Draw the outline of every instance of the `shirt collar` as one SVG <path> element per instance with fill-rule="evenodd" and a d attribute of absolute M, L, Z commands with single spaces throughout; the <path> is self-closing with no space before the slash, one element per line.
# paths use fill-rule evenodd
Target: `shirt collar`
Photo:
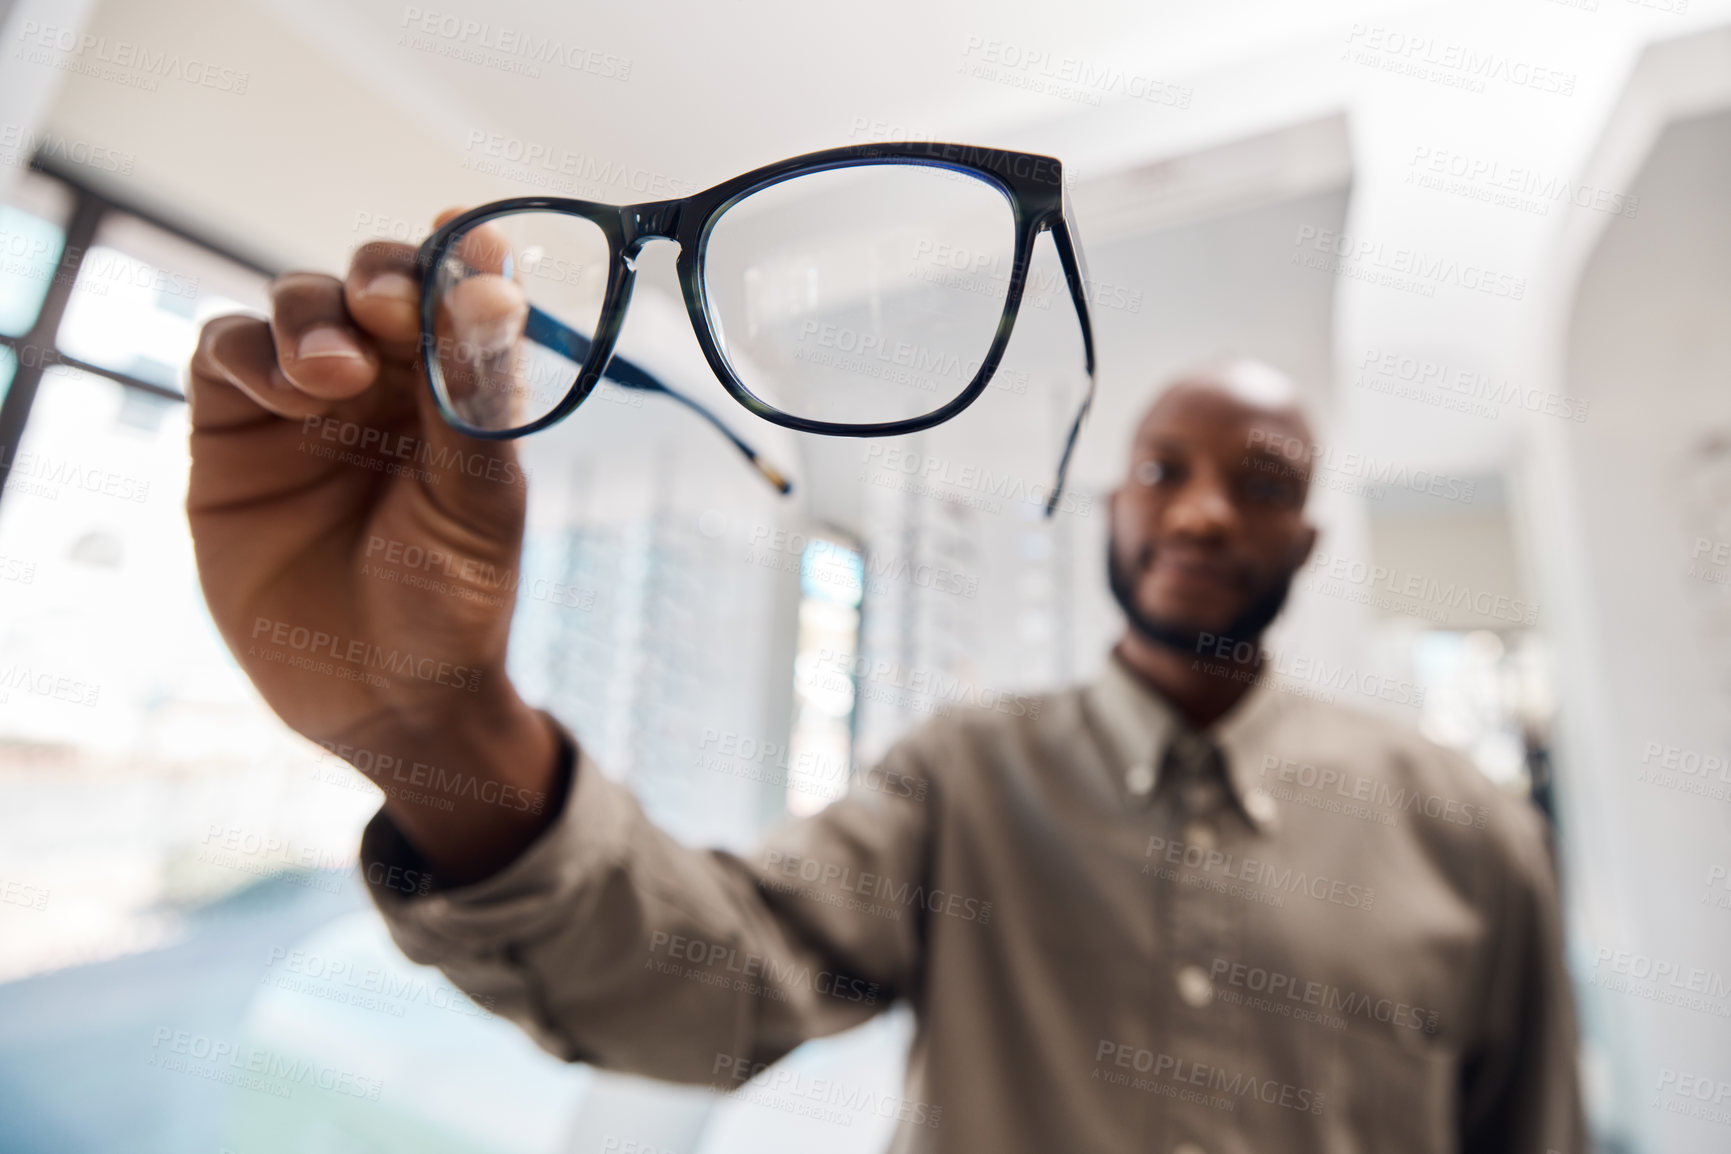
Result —
<path fill-rule="evenodd" d="M 1089 703 L 1114 757 L 1115 780 L 1121 801 L 1135 808 L 1148 805 L 1158 791 L 1160 769 L 1167 746 L 1190 729 L 1161 695 L 1132 671 L 1114 650 L 1099 678 L 1086 690 Z M 1228 784 L 1238 808 L 1253 827 L 1261 832 L 1273 828 L 1278 818 L 1274 799 L 1259 787 L 1252 745 L 1277 711 L 1279 695 L 1270 683 L 1271 674 L 1266 670 L 1229 711 L 1201 732 L 1220 747 L 1226 764 Z"/>

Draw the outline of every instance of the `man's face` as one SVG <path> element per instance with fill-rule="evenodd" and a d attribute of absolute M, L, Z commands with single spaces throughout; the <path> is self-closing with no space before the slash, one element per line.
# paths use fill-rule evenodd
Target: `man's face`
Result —
<path fill-rule="evenodd" d="M 1278 612 L 1292 578 L 1314 544 L 1315 530 L 1302 516 L 1309 476 L 1310 433 L 1301 416 L 1292 410 L 1252 407 L 1221 388 L 1182 384 L 1170 389 L 1150 412 L 1135 436 L 1128 479 L 1111 497 L 1111 588 L 1138 634 L 1167 646 L 1192 650 L 1201 632 L 1248 639 L 1258 636 Z"/>

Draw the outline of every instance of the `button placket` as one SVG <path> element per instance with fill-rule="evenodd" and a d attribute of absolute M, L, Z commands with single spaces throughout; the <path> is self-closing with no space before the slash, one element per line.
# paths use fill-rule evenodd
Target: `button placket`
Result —
<path fill-rule="evenodd" d="M 1215 849 L 1218 843 L 1218 837 L 1215 825 L 1210 821 L 1203 818 L 1191 818 L 1183 827 L 1182 840 L 1187 844 L 1196 846 L 1206 852 Z"/>
<path fill-rule="evenodd" d="M 1208 746 L 1171 750 L 1171 759 L 1162 768 L 1161 792 L 1168 826 L 1185 845 L 1179 877 L 1162 884 L 1159 943 L 1155 981 L 1165 1052 L 1185 1062 L 1225 1066 L 1238 1060 L 1233 1041 L 1238 1037 L 1234 1008 L 1220 1001 L 1210 967 L 1217 958 L 1229 957 L 1242 932 L 1243 899 L 1216 887 L 1220 883 L 1232 884 L 1223 875 L 1219 853 L 1228 839 L 1225 783 L 1216 777 L 1217 762 L 1210 759 Z M 1206 1135 L 1185 1122 L 1186 1113 L 1168 1107 L 1154 1148 L 1171 1150 L 1176 1154 L 1206 1154 Z M 1169 769 L 1175 775 L 1170 791 L 1163 776 Z M 1208 881 L 1216 884 L 1190 885 L 1188 881 Z"/>

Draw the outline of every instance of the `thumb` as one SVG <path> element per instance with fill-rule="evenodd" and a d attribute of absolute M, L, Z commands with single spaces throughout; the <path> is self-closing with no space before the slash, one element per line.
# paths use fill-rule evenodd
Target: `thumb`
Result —
<path fill-rule="evenodd" d="M 529 303 L 522 287 L 501 274 L 501 254 L 510 250 L 506 239 L 489 223 L 467 232 L 461 242 L 465 261 L 475 272 L 443 290 L 436 311 L 433 349 L 446 401 L 464 424 L 477 429 L 508 429 L 530 420 L 536 360 L 524 342 Z M 426 375 L 433 366 L 422 364 L 417 401 L 432 481 L 428 495 L 450 518 L 490 542 L 519 540 L 526 506 L 526 478 L 515 441 L 486 439 L 467 435 L 447 420 Z M 436 228 L 461 211 L 451 208 L 437 217 Z"/>
<path fill-rule="evenodd" d="M 464 434 L 445 419 L 423 373 L 416 400 L 423 443 L 417 457 L 420 485 L 432 507 L 469 538 L 469 544 L 477 551 L 502 545 L 515 546 L 521 539 L 527 500 L 527 475 L 515 440 L 485 440 Z"/>

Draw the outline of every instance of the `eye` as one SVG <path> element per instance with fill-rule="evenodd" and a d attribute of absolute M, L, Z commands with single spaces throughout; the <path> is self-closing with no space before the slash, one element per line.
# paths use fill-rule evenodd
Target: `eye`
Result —
<path fill-rule="evenodd" d="M 1257 503 L 1280 508 L 1294 507 L 1302 504 L 1303 489 L 1291 479 L 1262 476 L 1251 476 L 1244 480 L 1241 490 L 1246 498 Z"/>
<path fill-rule="evenodd" d="M 1156 486 L 1169 479 L 1172 471 L 1163 463 L 1153 460 L 1144 460 L 1136 465 L 1132 474 L 1134 480 L 1141 485 L 1151 487 Z"/>

